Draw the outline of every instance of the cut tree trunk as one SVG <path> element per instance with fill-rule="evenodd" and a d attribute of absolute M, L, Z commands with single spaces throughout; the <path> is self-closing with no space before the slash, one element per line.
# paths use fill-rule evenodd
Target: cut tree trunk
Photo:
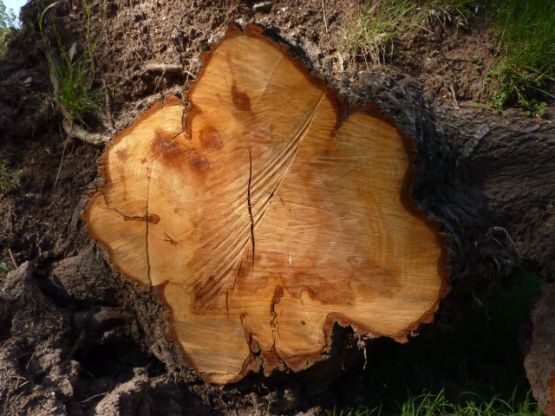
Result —
<path fill-rule="evenodd" d="M 412 201 L 412 158 L 414 143 L 402 135 L 392 122 L 368 102 L 350 108 L 325 82 L 313 75 L 282 46 L 269 39 L 254 25 L 243 30 L 233 29 L 206 57 L 205 64 L 185 103 L 171 96 L 153 107 L 111 141 L 103 157 L 101 170 L 106 183 L 91 200 L 84 215 L 90 235 L 106 247 L 112 264 L 125 277 L 155 290 L 170 309 L 173 337 L 181 347 L 186 361 L 207 381 L 224 384 L 237 381 L 262 367 L 266 375 L 279 368 L 299 371 L 325 359 L 330 351 L 332 325 L 351 326 L 360 338 L 386 336 L 402 341 L 423 322 L 430 322 L 447 289 L 444 244 L 437 231 L 437 226 L 421 214 Z"/>

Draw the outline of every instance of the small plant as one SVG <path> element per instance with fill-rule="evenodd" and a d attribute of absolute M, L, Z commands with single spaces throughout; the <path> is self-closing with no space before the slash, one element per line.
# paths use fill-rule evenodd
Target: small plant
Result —
<path fill-rule="evenodd" d="M 93 88 L 94 80 L 94 55 L 99 43 L 99 37 L 92 37 L 92 18 L 90 8 L 86 0 L 81 0 L 85 14 L 84 41 L 82 51 L 75 42 L 68 49 L 64 44 L 55 24 L 51 26 L 54 38 L 53 42 L 48 39 L 45 32 L 45 19 L 47 12 L 58 4 L 58 2 L 52 3 L 43 10 L 39 17 L 39 29 L 47 44 L 47 57 L 51 82 L 53 90 L 53 99 L 66 120 L 72 122 L 76 119 L 80 124 L 85 124 L 84 117 L 96 110 L 100 102 L 101 90 Z"/>
<path fill-rule="evenodd" d="M 492 97 L 492 106 L 500 111 L 507 105 L 518 105 L 529 111 L 529 115 L 542 116 L 546 108 L 546 99 L 555 98 L 549 90 L 549 84 L 555 82 L 555 2 L 542 0 L 495 0 L 491 6 L 495 17 L 494 28 L 499 40 L 497 62 L 489 75 L 499 84 Z"/>
<path fill-rule="evenodd" d="M 5 160 L 0 159 L 0 194 L 4 194 L 17 188 L 20 184 L 21 170 L 10 168 Z"/>
<path fill-rule="evenodd" d="M 9 267 L 5 262 L 1 261 L 0 262 L 0 273 L 1 273 L 5 274 L 9 272 Z M 0 389 L 0 393 L 1 391 L 3 389 Z M 0 385 L 1 388 L 1 383 Z M 1 394 L 0 397 L 1 399 Z M 0 381 L 1 382 L 1 379 Z"/>
<path fill-rule="evenodd" d="M 17 19 L 15 15 L 12 10 L 6 7 L 2 0 L 0 0 L 0 59 L 3 59 L 7 51 L 7 36 L 11 28 L 15 27 Z"/>

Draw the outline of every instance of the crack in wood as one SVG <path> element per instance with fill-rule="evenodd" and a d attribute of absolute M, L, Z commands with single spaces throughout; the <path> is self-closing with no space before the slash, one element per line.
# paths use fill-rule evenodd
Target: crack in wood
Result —
<path fill-rule="evenodd" d="M 252 171 L 252 153 L 249 147 L 249 175 L 247 191 L 247 203 L 248 211 L 250 219 L 250 230 L 252 245 L 252 270 L 254 270 L 255 254 L 255 246 L 254 225 L 255 225 L 252 211 L 251 196 Z"/>
<path fill-rule="evenodd" d="M 226 290 L 225 301 L 227 317 L 229 318 L 230 317 L 229 310 L 229 290 L 230 289 Z"/>
<path fill-rule="evenodd" d="M 153 287 L 151 275 L 150 253 L 149 248 L 149 227 L 150 221 L 145 222 L 146 227 L 145 234 L 145 245 L 146 257 L 147 273 L 147 277 L 149 281 L 149 287 L 151 291 Z M 145 211 L 146 211 L 146 218 L 149 218 L 149 210 L 150 188 L 152 175 L 152 171 L 154 164 L 154 160 L 153 160 L 148 171 L 147 192 Z"/>
<path fill-rule="evenodd" d="M 107 208 L 115 212 L 119 215 L 121 216 L 124 221 L 142 221 L 151 223 L 156 224 L 160 221 L 160 217 L 156 214 L 145 215 L 141 216 L 131 216 L 124 213 L 116 208 L 110 206 L 107 201 L 105 197 L 104 196 L 104 200 Z"/>

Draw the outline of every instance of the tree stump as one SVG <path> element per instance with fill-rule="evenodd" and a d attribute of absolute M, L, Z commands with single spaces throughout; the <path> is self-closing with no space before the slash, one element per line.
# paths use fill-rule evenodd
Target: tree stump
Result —
<path fill-rule="evenodd" d="M 106 183 L 91 200 L 84 215 L 90 236 L 107 248 L 112 265 L 125 277 L 155 290 L 170 310 L 172 335 L 182 349 L 186 360 L 206 381 L 223 384 L 237 381 L 262 367 L 266 376 L 276 369 L 302 370 L 325 358 L 330 351 L 332 325 L 351 326 L 360 338 L 386 336 L 402 341 L 423 322 L 430 322 L 439 302 L 447 292 L 444 247 L 436 226 L 422 215 L 411 200 L 412 144 L 373 104 L 349 107 L 324 81 L 312 74 L 281 45 L 266 37 L 257 26 L 249 26 L 243 31 L 234 28 L 206 57 L 205 64 L 195 84 L 190 88 L 186 104 L 172 96 L 153 106 L 131 126 L 116 136 L 106 149 L 100 167 Z"/>

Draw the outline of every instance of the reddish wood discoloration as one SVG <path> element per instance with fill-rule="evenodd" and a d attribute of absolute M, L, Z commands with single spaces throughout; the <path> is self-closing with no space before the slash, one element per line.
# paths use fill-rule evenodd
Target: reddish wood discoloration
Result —
<path fill-rule="evenodd" d="M 236 109 L 240 111 L 251 111 L 251 105 L 249 96 L 246 93 L 239 91 L 235 83 L 232 85 L 231 94 L 233 103 Z"/>
<path fill-rule="evenodd" d="M 123 162 L 128 159 L 129 155 L 127 151 L 125 150 L 118 150 L 116 153 L 119 159 Z"/>
<path fill-rule="evenodd" d="M 156 138 L 153 144 L 152 154 L 159 160 L 165 163 L 179 164 L 181 159 L 186 151 L 183 145 L 177 141 L 175 135 L 170 135 L 159 130 L 155 131 Z"/>
<path fill-rule="evenodd" d="M 158 215 L 154 214 L 149 214 L 151 215 L 137 216 L 129 216 L 123 215 L 124 222 L 125 221 L 138 221 L 147 222 L 152 224 L 156 224 L 160 221 L 160 217 Z"/>
<path fill-rule="evenodd" d="M 189 164 L 195 171 L 200 172 L 206 171 L 210 168 L 210 164 L 206 158 L 202 156 L 196 149 L 189 148 L 184 151 L 186 157 L 189 162 Z"/>
<path fill-rule="evenodd" d="M 206 126 L 201 129 L 200 134 L 200 138 L 201 144 L 203 148 L 212 149 L 221 149 L 224 145 L 223 139 L 219 133 L 214 127 L 210 126 Z"/>

